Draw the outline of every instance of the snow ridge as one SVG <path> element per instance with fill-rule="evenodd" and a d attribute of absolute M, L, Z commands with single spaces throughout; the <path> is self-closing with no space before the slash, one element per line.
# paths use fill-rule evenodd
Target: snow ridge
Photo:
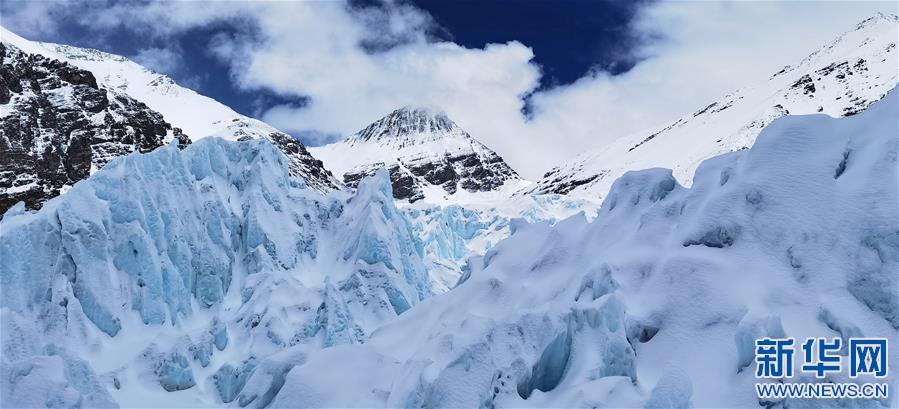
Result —
<path fill-rule="evenodd" d="M 570 194 L 600 199 L 604 197 L 613 182 L 627 171 L 655 167 L 670 167 L 679 181 L 688 184 L 701 161 L 719 154 L 748 148 L 765 126 L 781 116 L 822 113 L 835 117 L 855 115 L 880 99 L 897 84 L 898 67 L 896 46 L 898 21 L 895 15 L 879 14 L 864 21 L 821 49 L 813 53 L 794 66 L 785 67 L 760 84 L 738 90 L 666 125 L 649 134 L 640 133 L 623 137 L 605 147 L 582 155 L 549 171 L 535 185 L 524 190 L 530 192 Z"/>

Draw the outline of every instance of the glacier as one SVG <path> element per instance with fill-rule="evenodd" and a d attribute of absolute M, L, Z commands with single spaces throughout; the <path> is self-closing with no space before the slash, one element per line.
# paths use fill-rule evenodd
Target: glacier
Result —
<path fill-rule="evenodd" d="M 667 168 L 630 172 L 616 181 L 593 222 L 580 214 L 556 223 L 516 223 L 511 236 L 469 262 L 470 269 L 456 288 L 434 297 L 379 328 L 365 344 L 323 350 L 290 371 L 270 407 L 340 407 L 358 405 L 376 407 L 894 407 L 897 400 L 801 400 L 759 401 L 755 394 L 751 339 L 760 336 L 818 337 L 885 337 L 897 343 L 899 220 L 897 156 L 899 102 L 895 90 L 866 111 L 843 119 L 821 114 L 780 118 L 764 130 L 752 148 L 708 159 L 697 170 L 692 187 L 682 187 Z M 890 384 L 896 385 L 897 356 L 890 354 Z M 865 382 L 840 373 L 826 378 L 835 382 Z M 796 381 L 814 381 L 801 376 Z"/>
<path fill-rule="evenodd" d="M 753 388 L 753 340 L 762 337 L 885 337 L 895 344 L 899 327 L 899 181 L 897 155 L 899 102 L 895 90 L 863 112 L 843 119 L 822 114 L 779 118 L 763 130 L 752 148 L 705 160 L 688 188 L 679 184 L 671 170 L 658 168 L 626 173 L 616 181 L 595 215 L 564 196 L 522 196 L 500 203 L 481 195 L 480 202 L 438 206 L 432 203 L 396 204 L 388 171 L 376 172 L 351 191 L 321 192 L 290 173 L 290 161 L 268 140 L 229 141 L 208 137 L 180 151 L 176 145 L 118 158 L 34 212 L 15 205 L 0 221 L 0 393 L 3 407 L 692 407 L 895 406 L 896 401 L 759 401 Z M 861 382 L 839 373 L 831 381 Z M 899 362 L 893 353 L 889 362 L 893 375 Z"/>
<path fill-rule="evenodd" d="M 88 179 L 74 185 L 65 195 L 49 200 L 40 212 L 27 212 L 20 204 L 7 212 L 0 223 L 0 281 L 2 317 L 2 390 L 4 406 L 88 406 L 201 405 L 217 406 L 233 400 L 267 402 L 278 392 L 279 376 L 290 370 L 290 362 L 302 362 L 307 351 L 342 344 L 363 342 L 378 327 L 430 296 L 433 289 L 423 261 L 423 247 L 402 212 L 395 207 L 388 175 L 383 171 L 361 182 L 354 194 L 344 191 L 322 194 L 291 175 L 284 155 L 265 139 L 233 142 L 208 137 L 181 151 L 174 145 L 116 159 Z M 153 400 L 168 393 L 173 401 Z M 197 398 L 183 401 L 185 393 Z"/>

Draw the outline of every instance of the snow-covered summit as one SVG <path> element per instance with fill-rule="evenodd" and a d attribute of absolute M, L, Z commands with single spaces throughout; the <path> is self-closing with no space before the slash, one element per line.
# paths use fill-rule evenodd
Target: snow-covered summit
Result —
<path fill-rule="evenodd" d="M 834 117 L 854 115 L 880 99 L 897 84 L 897 15 L 878 14 L 861 22 L 850 30 L 794 65 L 785 67 L 763 82 L 736 91 L 649 133 L 638 133 L 623 137 L 597 150 L 585 153 L 552 169 L 527 192 L 569 193 L 597 198 L 604 197 L 614 180 L 626 171 L 654 167 L 672 168 L 676 179 L 687 184 L 692 183 L 693 172 L 702 160 L 722 153 L 744 149 L 752 145 L 761 130 L 775 119 L 785 115 L 824 113 Z"/>
<path fill-rule="evenodd" d="M 340 142 L 310 150 L 319 157 L 348 184 L 353 186 L 363 177 L 381 168 L 388 168 L 393 184 L 395 197 L 413 202 L 427 197 L 435 199 L 450 196 L 460 191 L 473 192 L 495 191 L 509 185 L 520 185 L 521 179 L 497 154 L 472 137 L 438 108 L 407 106 L 394 111 Z"/>
<path fill-rule="evenodd" d="M 384 147 L 389 147 L 400 149 L 445 140 L 452 140 L 465 141 L 471 137 L 450 119 L 443 111 L 436 107 L 414 106 L 405 106 L 376 121 L 357 133 L 347 138 L 345 144 L 353 146 L 365 143 L 376 143 Z"/>
<path fill-rule="evenodd" d="M 174 127 L 179 128 L 193 140 L 214 136 L 229 140 L 236 140 L 244 138 L 261 138 L 270 140 L 284 152 L 290 163 L 291 172 L 295 175 L 304 178 L 310 186 L 322 191 L 336 190 L 343 187 L 320 162 L 309 154 L 303 145 L 290 136 L 261 121 L 240 114 L 221 103 L 187 88 L 180 86 L 168 76 L 154 72 L 124 57 L 93 49 L 82 48 L 65 45 L 30 41 L 0 27 L 0 41 L 13 45 L 28 53 L 66 62 L 92 73 L 99 84 L 105 88 L 121 92 L 145 104 L 151 109 L 160 113 Z"/>

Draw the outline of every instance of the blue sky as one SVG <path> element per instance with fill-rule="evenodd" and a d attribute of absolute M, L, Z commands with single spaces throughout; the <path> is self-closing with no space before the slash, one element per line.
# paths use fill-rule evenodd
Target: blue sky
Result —
<path fill-rule="evenodd" d="M 634 66 L 638 58 L 631 52 L 643 41 L 652 41 L 635 35 L 631 25 L 640 8 L 651 5 L 651 1 L 587 0 L 576 0 L 557 2 L 541 0 L 503 1 L 457 0 L 419 0 L 412 3 L 429 13 L 440 27 L 436 35 L 470 48 L 482 48 L 489 43 L 500 43 L 516 40 L 528 45 L 534 52 L 534 61 L 542 67 L 541 87 L 570 84 L 592 70 L 601 70 L 614 75 L 625 72 Z"/>
<path fill-rule="evenodd" d="M 471 48 L 484 48 L 487 44 L 519 41 L 534 49 L 534 62 L 542 68 L 539 89 L 570 84 L 593 70 L 600 70 L 615 75 L 625 72 L 636 64 L 637 59 L 631 52 L 640 40 L 634 36 L 629 27 L 640 7 L 647 5 L 650 1 L 586 0 L 563 0 L 564 8 L 545 0 L 499 1 L 461 0 L 413 0 L 404 2 L 428 14 L 432 20 L 427 31 L 433 40 L 450 41 Z M 229 74 L 230 65 L 209 51 L 214 36 L 230 36 L 255 32 L 252 24 L 234 20 L 193 27 L 174 36 L 159 37 L 152 31 L 130 29 L 126 22 L 99 31 L 82 21 L 62 16 L 53 31 L 37 32 L 30 39 L 94 48 L 129 57 L 171 76 L 178 82 L 226 104 L 244 115 L 260 116 L 270 107 L 282 104 L 305 104 L 307 97 L 300 95 L 284 95 L 265 88 L 246 90 L 237 86 Z M 355 10 L 386 7 L 380 0 L 350 1 L 347 7 Z M 17 8 L 23 1 L 3 1 L 4 8 Z M 370 48 L 372 53 L 383 52 L 395 43 Z M 167 49 L 170 53 L 146 52 L 153 49 Z"/>
<path fill-rule="evenodd" d="M 44 1 L 0 0 L 0 24 L 26 38 L 95 48 L 127 56 L 245 114 L 260 118 L 312 145 L 330 142 L 353 132 L 398 107 L 408 104 L 438 106 L 470 133 L 504 156 L 514 166 L 533 178 L 560 161 L 624 135 L 666 122 L 740 87 L 762 80 L 786 64 L 794 63 L 877 11 L 896 13 L 896 2 L 697 2 L 593 0 L 392 0 L 367 0 L 303 2 L 174 2 L 94 0 Z"/>

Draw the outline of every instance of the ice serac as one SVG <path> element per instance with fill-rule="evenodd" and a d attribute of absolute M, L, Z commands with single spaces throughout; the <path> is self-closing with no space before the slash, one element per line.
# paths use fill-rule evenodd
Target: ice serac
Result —
<path fill-rule="evenodd" d="M 231 141 L 248 138 L 269 140 L 283 152 L 287 160 L 291 174 L 304 179 L 311 188 L 324 192 L 342 189 L 342 184 L 294 138 L 258 120 L 241 115 L 221 103 L 179 85 L 169 77 L 150 70 L 124 57 L 96 50 L 65 45 L 30 41 L 0 27 L 0 39 L 5 46 L 17 48 L 29 55 L 42 56 L 46 59 L 90 75 L 93 87 L 111 94 L 108 99 L 113 108 L 117 103 L 113 95 L 125 96 L 132 100 L 139 101 L 141 109 L 152 112 L 194 140 L 210 136 L 217 136 Z M 82 102 L 81 94 L 65 92 L 65 88 L 50 101 L 57 104 L 74 105 Z M 3 116 L 23 121 L 29 118 L 27 111 L 23 111 L 12 105 L 1 105 Z M 143 117 L 128 115 L 135 107 L 115 118 L 119 121 L 140 122 Z M 87 100 L 85 107 L 89 114 L 95 112 L 97 105 Z M 20 62 L 23 70 L 28 70 L 25 65 L 34 64 L 36 59 Z M 115 134 L 109 130 L 110 135 L 97 135 L 98 139 L 109 139 Z M 107 160 L 124 152 L 108 152 Z M 82 127 L 80 123 L 71 128 L 78 132 Z M 34 66 L 35 71 L 41 71 L 40 67 Z M 148 133 L 154 128 L 147 126 Z"/>
<path fill-rule="evenodd" d="M 0 44 L 0 214 L 22 200 L 28 209 L 37 209 L 45 202 L 102 167 L 113 158 L 135 152 L 148 152 L 174 139 L 183 147 L 191 141 L 187 136 L 164 120 L 162 115 L 119 90 L 100 86 L 92 73 L 63 61 L 29 53 L 5 41 Z"/>
<path fill-rule="evenodd" d="M 403 212 L 422 242 L 426 264 L 435 292 L 442 292 L 454 287 L 469 268 L 468 261 L 471 257 L 481 257 L 496 244 L 508 237 L 518 223 L 554 223 L 583 211 L 592 217 L 598 205 L 590 201 L 569 198 L 561 195 L 510 195 L 505 192 L 489 192 L 492 194 L 478 194 L 480 200 L 438 204 L 422 201 L 402 207 Z"/>
<path fill-rule="evenodd" d="M 777 118 L 787 115 L 822 113 L 835 117 L 855 115 L 882 97 L 897 84 L 899 65 L 896 48 L 899 26 L 896 15 L 879 14 L 862 22 L 832 42 L 793 65 L 785 67 L 760 83 L 735 91 L 674 121 L 647 132 L 625 135 L 608 145 L 581 155 L 550 170 L 525 192 L 555 193 L 600 198 L 605 196 L 613 182 L 627 171 L 655 167 L 671 168 L 678 180 L 688 185 L 699 164 L 706 159 L 723 153 L 749 148 L 764 127 Z"/>
<path fill-rule="evenodd" d="M 414 202 L 429 196 L 449 196 L 459 191 L 476 192 L 495 191 L 510 183 L 520 182 L 520 177 L 497 154 L 473 138 L 437 108 L 404 107 L 394 111 L 355 134 L 340 142 L 319 148 L 311 148 L 314 154 L 324 160 L 327 166 L 341 176 L 346 184 L 354 186 L 364 177 L 372 174 L 381 168 L 388 168 L 395 198 Z"/>
<path fill-rule="evenodd" d="M 843 119 L 820 114 L 779 118 L 764 130 L 752 148 L 715 157 L 700 165 L 690 188 L 678 184 L 670 170 L 658 168 L 626 173 L 614 183 L 594 222 L 577 215 L 554 225 L 513 223 L 511 236 L 490 249 L 484 257 L 470 261 L 471 270 L 457 287 L 414 308 L 380 328 L 366 344 L 315 354 L 287 374 L 284 387 L 271 405 L 291 408 L 312 399 L 320 407 L 345 406 L 344 396 L 359 396 L 369 406 L 394 407 L 699 407 L 843 407 L 843 400 L 759 402 L 754 387 L 755 371 L 745 369 L 755 353 L 747 339 L 760 336 L 813 337 L 886 337 L 891 344 L 898 341 L 899 193 L 897 158 L 899 98 L 894 90 L 865 111 Z M 336 393 L 320 379 L 333 379 L 333 372 L 378 367 L 369 377 L 352 376 Z M 884 400 L 853 400 L 860 407 L 895 407 L 895 398 Z M 889 355 L 890 377 L 883 382 L 895 383 L 899 357 Z M 868 382 L 842 373 L 827 376 L 832 382 Z M 806 374 L 785 382 L 816 382 Z"/>
<path fill-rule="evenodd" d="M 4 406 L 30 405 L 41 400 L 65 406 L 75 402 L 131 406 L 184 406 L 188 395 L 214 406 L 236 400 L 262 407 L 275 396 L 291 366 L 304 361 L 306 353 L 328 346 L 362 342 L 384 322 L 406 312 L 432 293 L 419 240 L 394 203 L 386 171 L 362 181 L 354 195 L 342 190 L 325 195 L 290 174 L 288 159 L 266 139 L 233 142 L 207 137 L 181 150 L 171 144 L 147 153 L 120 157 L 33 213 L 14 206 L 0 222 L 0 306 L 3 316 L 2 393 Z M 158 397 L 158 401 L 142 400 L 141 396 Z M 164 398 L 175 392 L 179 398 Z"/>

